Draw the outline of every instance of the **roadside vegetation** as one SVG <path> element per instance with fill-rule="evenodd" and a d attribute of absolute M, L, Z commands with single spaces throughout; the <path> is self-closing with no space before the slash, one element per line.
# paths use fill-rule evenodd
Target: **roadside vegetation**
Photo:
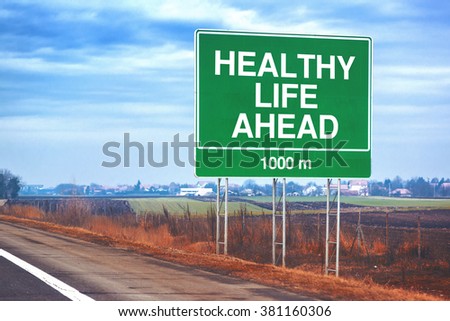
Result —
<path fill-rule="evenodd" d="M 161 199 L 154 211 L 141 212 L 138 216 L 132 213 L 112 216 L 94 215 L 90 204 L 81 199 L 75 199 L 53 211 L 42 211 L 32 206 L 8 206 L 0 208 L 3 220 L 12 220 L 20 218 L 27 224 L 36 224 L 43 227 L 104 243 L 158 254 L 162 258 L 255 280 L 262 283 L 285 287 L 295 291 L 312 291 L 307 285 L 315 284 L 314 293 L 330 299 L 369 300 L 401 300 L 450 299 L 449 286 L 449 254 L 446 247 L 449 233 L 448 228 L 425 228 L 419 232 L 413 228 L 404 228 L 405 222 L 416 222 L 416 213 L 390 213 L 388 235 L 384 226 L 378 226 L 380 217 L 384 222 L 385 213 L 370 213 L 365 216 L 364 239 L 356 239 L 355 213 L 343 214 L 341 240 L 341 279 L 323 277 L 324 250 L 324 234 L 323 215 L 294 215 L 288 212 L 287 233 L 287 269 L 271 266 L 272 215 L 253 214 L 246 203 L 235 203 L 234 215 L 229 221 L 228 258 L 215 255 L 215 228 L 216 224 L 215 203 L 205 202 L 198 208 L 191 202 L 170 204 L 167 199 Z M 441 224 L 447 220 L 446 211 L 436 210 L 430 212 L 429 221 L 422 217 L 422 224 Z M 200 208 L 206 210 L 206 215 L 194 215 Z M 230 262 L 238 262 L 244 271 L 240 271 Z M 427 293 L 434 296 L 424 296 L 418 293 Z M 336 289 L 337 283 L 344 288 Z"/>

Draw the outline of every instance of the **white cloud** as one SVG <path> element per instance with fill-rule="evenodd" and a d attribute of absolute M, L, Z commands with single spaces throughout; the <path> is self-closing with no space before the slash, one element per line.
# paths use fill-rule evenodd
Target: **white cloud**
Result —
<path fill-rule="evenodd" d="M 34 111 L 34 113 L 19 114 L 0 117 L 0 134 L 5 139 L 15 137 L 22 139 L 36 139 L 73 140 L 101 138 L 105 140 L 124 132 L 130 131 L 144 133 L 152 132 L 161 137 L 174 134 L 178 131 L 192 131 L 193 124 L 190 120 L 193 116 L 193 109 L 177 105 L 152 102 L 122 103 L 85 103 L 78 101 L 63 101 L 44 99 L 25 99 L 10 106 L 16 109 Z"/>
<path fill-rule="evenodd" d="M 445 104 L 439 105 L 421 105 L 412 103 L 408 105 L 399 105 L 391 104 L 374 106 L 374 125 L 373 138 L 374 142 L 381 143 L 385 146 L 397 145 L 397 147 L 401 146 L 406 143 L 413 144 L 418 147 L 429 142 L 439 142 L 445 145 L 449 143 L 450 138 L 447 134 L 450 117 L 450 111 L 449 106 Z"/>
<path fill-rule="evenodd" d="M 81 72 L 85 72 L 89 69 L 85 65 L 77 63 L 62 62 L 52 61 L 46 60 L 40 57 L 23 57 L 11 55 L 6 55 L 4 53 L 0 54 L 8 57 L 3 57 L 0 61 L 0 69 L 7 70 L 15 70 L 27 72 L 31 72 L 42 73 L 46 72 L 53 73 L 62 73 L 60 72 L 68 73 Z"/>
<path fill-rule="evenodd" d="M 38 5 L 49 7 L 55 9 L 60 10 L 66 14 L 68 18 L 72 17 L 73 13 L 69 14 L 66 12 L 73 10 L 95 13 L 96 11 L 109 10 L 124 11 L 147 16 L 148 18 L 157 19 L 182 20 L 196 21 L 203 20 L 211 20 L 222 10 L 228 8 L 219 1 L 207 1 L 193 0 L 189 1 L 177 0 L 154 0 L 150 1 L 144 0 L 130 0 L 126 1 L 118 0 L 100 0 L 78 1 L 54 0 L 41 0 Z M 20 0 L 15 3 L 30 4 L 36 3 L 31 0 Z"/>
<path fill-rule="evenodd" d="M 14 16 L 16 14 L 13 11 L 1 8 L 0 9 L 0 18 L 9 18 Z"/>
<path fill-rule="evenodd" d="M 189 1 L 183 0 L 160 0 L 156 1 L 136 0 L 123 1 L 119 0 L 101 0 L 79 1 L 51 0 L 41 0 L 39 4 L 59 11 L 56 17 L 61 20 L 95 20 L 99 11 L 112 10 L 126 12 L 141 17 L 157 21 L 183 21 L 191 23 L 206 24 L 213 23 L 227 29 L 240 30 L 254 30 L 270 32 L 277 32 L 327 34 L 342 34 L 345 29 L 336 26 L 336 19 L 328 20 L 316 18 L 321 16 L 321 8 L 316 8 L 315 4 L 310 6 L 302 5 L 293 6 L 292 2 L 279 2 L 276 6 L 276 13 L 269 11 L 264 11 L 264 7 L 252 3 L 251 9 L 241 7 L 225 1 L 212 0 L 208 1 L 194 0 Z M 35 2 L 29 0 L 22 0 L 18 2 L 27 4 Z"/>
<path fill-rule="evenodd" d="M 88 21 L 93 22 L 97 20 L 98 16 L 97 12 L 90 10 L 82 10 L 78 11 L 64 11 L 57 13 L 55 17 L 57 19 L 55 20 L 65 21 L 84 22 Z"/>
<path fill-rule="evenodd" d="M 194 59 L 192 50 L 183 49 L 171 44 L 166 44 L 159 47 L 148 48 L 137 46 L 125 46 L 119 47 L 103 55 L 93 55 L 87 58 L 87 64 L 97 71 L 106 70 L 107 73 L 141 73 L 150 70 L 167 70 L 191 68 Z"/>
<path fill-rule="evenodd" d="M 409 66 L 397 65 L 395 66 L 381 66 L 377 68 L 378 72 L 381 74 L 393 74 L 403 76 L 416 76 L 435 77 L 439 77 L 450 78 L 450 66 Z"/>
<path fill-rule="evenodd" d="M 101 51 L 87 48 L 72 50 L 61 50 L 57 51 L 57 57 L 53 56 L 56 51 L 51 48 L 45 47 L 31 53 L 24 54 L 20 53 L 1 52 L 0 69 L 40 73 L 87 74 L 91 73 L 100 74 L 129 74 L 134 73 L 138 74 L 146 72 L 150 70 L 163 70 L 184 69 L 191 68 L 193 61 L 193 51 L 181 48 L 173 44 L 165 44 L 159 47 L 131 46 L 116 46 L 112 48 L 106 48 Z M 64 60 L 60 57 L 66 57 Z"/>
<path fill-rule="evenodd" d="M 422 106 L 408 105 L 376 105 L 374 111 L 374 113 L 382 115 L 391 116 L 399 116 L 397 115 L 405 116 L 409 116 L 414 115 L 414 116 L 422 114 L 429 112 L 429 109 Z"/>
<path fill-rule="evenodd" d="M 403 16 L 401 17 L 410 16 L 417 16 L 421 14 L 420 10 L 411 5 L 411 2 L 407 0 L 379 0 L 375 2 L 370 0 L 348 0 L 343 2 L 343 4 L 363 5 L 369 7 L 373 10 L 383 15 L 388 16 Z"/>
<path fill-rule="evenodd" d="M 383 93 L 406 94 L 411 96 L 422 95 L 431 95 L 443 97 L 449 95 L 448 89 L 450 85 L 450 67 L 444 66 L 404 66 L 399 65 L 395 66 L 380 66 L 374 69 L 374 73 L 376 81 L 374 85 L 375 91 L 379 91 Z"/>

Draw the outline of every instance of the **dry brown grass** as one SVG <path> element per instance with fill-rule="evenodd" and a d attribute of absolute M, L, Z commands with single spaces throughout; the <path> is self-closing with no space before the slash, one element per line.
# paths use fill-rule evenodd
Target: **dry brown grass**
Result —
<path fill-rule="evenodd" d="M 2 212 L 0 212 L 0 213 L 4 212 L 10 215 L 17 217 L 32 219 L 37 220 L 42 220 L 44 217 L 44 213 L 38 209 L 32 206 L 11 206 L 7 208 L 2 208 Z"/>
<path fill-rule="evenodd" d="M 385 242 L 384 242 L 380 240 L 376 240 L 372 242 L 371 246 L 370 251 L 372 255 L 383 255 L 385 254 L 387 249 L 386 246 Z"/>
<path fill-rule="evenodd" d="M 87 222 L 85 224 L 84 228 L 94 233 L 107 236 L 119 241 L 121 240 L 146 244 L 153 244 L 156 246 L 166 246 L 168 247 L 173 246 L 175 238 L 169 233 L 167 225 L 163 225 L 147 230 L 142 225 L 132 225 L 124 226 L 119 222 L 108 217 L 102 216 L 93 217 Z"/>
<path fill-rule="evenodd" d="M 78 206 L 78 213 L 73 210 L 62 217 L 62 221 L 67 221 L 70 217 L 83 227 L 64 226 L 51 222 L 43 222 L 41 216 L 34 214 L 26 214 L 26 209 L 21 210 L 15 209 L 7 214 L 21 214 L 20 218 L 11 216 L 0 215 L 0 220 L 7 221 L 74 237 L 100 244 L 118 247 L 150 255 L 161 259 L 199 268 L 289 290 L 293 292 L 326 300 L 439 300 L 439 298 L 417 292 L 390 288 L 376 284 L 369 279 L 363 281 L 332 277 L 296 269 L 288 269 L 266 264 L 261 264 L 236 258 L 212 254 L 214 244 L 210 241 L 192 242 L 193 236 L 181 234 L 181 228 L 175 229 L 176 225 L 171 225 L 167 214 L 167 222 L 163 224 L 163 221 L 142 223 L 134 221 L 129 218 L 114 218 L 102 216 L 85 216 Z M 254 229 L 236 236 L 244 243 L 254 237 L 253 244 L 267 239 L 271 232 L 271 226 L 266 222 L 259 230 Z M 191 232 L 195 230 L 195 225 L 189 220 L 185 228 Z M 305 245 L 305 250 L 314 251 L 315 244 Z M 344 243 L 348 245 L 344 236 Z M 52 220 L 57 220 L 53 215 Z"/>

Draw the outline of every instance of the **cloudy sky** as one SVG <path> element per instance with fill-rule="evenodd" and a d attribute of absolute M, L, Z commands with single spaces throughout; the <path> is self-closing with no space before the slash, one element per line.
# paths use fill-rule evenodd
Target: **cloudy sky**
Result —
<path fill-rule="evenodd" d="M 125 1 L 107 0 L 67 1 L 63 0 L 17 1 L 2 0 L 0 4 L 0 168 L 6 168 L 21 176 L 26 183 L 52 186 L 62 182 L 85 184 L 93 182 L 110 185 L 125 183 L 133 184 L 139 179 L 145 183 L 196 182 L 192 167 L 179 168 L 172 163 L 166 168 L 139 167 L 136 157 L 128 167 L 104 168 L 101 163 L 112 160 L 102 153 L 103 144 L 113 141 L 123 143 L 124 133 L 129 133 L 131 140 L 143 143 L 153 142 L 157 154 L 161 153 L 161 141 L 170 142 L 177 133 L 183 141 L 193 132 L 194 94 L 193 76 L 194 66 L 194 31 L 200 28 L 310 34 L 371 36 L 374 42 L 373 157 L 372 178 L 381 180 L 387 177 L 450 177 L 450 1 L 357 0 L 341 1 L 197 1 L 179 0 L 159 1 L 131 0 Z"/>

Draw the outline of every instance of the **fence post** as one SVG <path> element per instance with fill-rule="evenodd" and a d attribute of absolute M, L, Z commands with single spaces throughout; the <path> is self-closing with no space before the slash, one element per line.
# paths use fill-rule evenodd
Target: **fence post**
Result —
<path fill-rule="evenodd" d="M 321 241 L 320 243 L 320 212 L 318 212 L 317 215 L 317 243 L 319 248 L 321 248 L 320 245 Z"/>
<path fill-rule="evenodd" d="M 421 257 L 421 224 L 420 215 L 418 215 L 418 258 L 420 261 Z"/>
<path fill-rule="evenodd" d="M 385 237 L 386 257 L 386 264 L 388 264 L 390 263 L 389 252 L 390 252 L 389 249 L 389 212 L 386 212 L 386 216 L 385 220 L 386 224 Z"/>

